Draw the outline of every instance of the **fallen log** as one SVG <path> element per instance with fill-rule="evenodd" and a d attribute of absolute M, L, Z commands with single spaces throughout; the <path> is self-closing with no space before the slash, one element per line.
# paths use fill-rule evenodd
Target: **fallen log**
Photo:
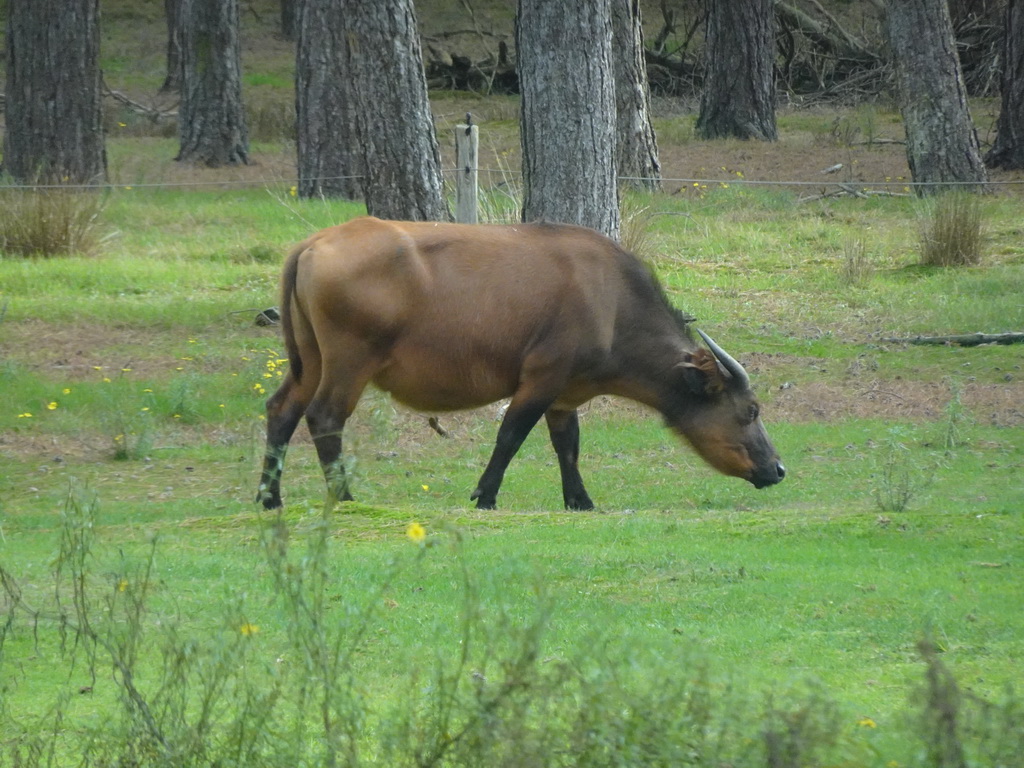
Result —
<path fill-rule="evenodd" d="M 1005 344 L 1024 343 L 1024 332 L 1015 332 L 988 334 L 980 333 L 942 336 L 919 336 L 908 338 L 884 338 L 884 342 L 926 345 L 973 346 L 987 344 Z"/>

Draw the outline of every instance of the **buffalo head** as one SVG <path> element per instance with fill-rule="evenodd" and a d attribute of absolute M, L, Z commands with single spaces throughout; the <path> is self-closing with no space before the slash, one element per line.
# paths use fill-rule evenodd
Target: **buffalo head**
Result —
<path fill-rule="evenodd" d="M 760 406 L 751 388 L 748 375 L 741 365 L 703 332 L 697 331 L 708 346 L 690 353 L 678 367 L 683 378 L 681 405 L 674 410 L 669 425 L 680 433 L 709 464 L 722 473 L 747 480 L 759 489 L 779 483 L 785 475 L 785 470 L 760 418 Z"/>

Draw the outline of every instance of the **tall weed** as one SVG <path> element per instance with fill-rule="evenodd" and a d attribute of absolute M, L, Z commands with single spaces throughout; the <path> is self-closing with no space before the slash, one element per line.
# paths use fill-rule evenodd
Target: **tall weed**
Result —
<path fill-rule="evenodd" d="M 913 459 L 910 449 L 903 440 L 899 430 L 893 430 L 881 449 L 883 454 L 875 459 L 875 467 L 873 493 L 878 509 L 884 513 L 906 511 L 912 501 L 926 485 L 929 479 L 923 472 L 923 467 Z"/>
<path fill-rule="evenodd" d="M 369 589 L 354 593 L 338 576 L 330 520 L 325 512 L 297 527 L 281 514 L 268 521 L 261 536 L 265 570 L 273 586 L 271 601 L 260 598 L 260 614 L 277 605 L 284 630 L 264 635 L 250 617 L 252 597 L 227 597 L 218 624 L 199 633 L 176 609 L 158 577 L 159 546 L 155 538 L 140 561 L 121 556 L 113 570 L 98 574 L 94 555 L 98 501 L 82 489 L 70 489 L 63 512 L 51 588 L 29 585 L 35 599 L 0 565 L 0 667 L 6 687 L 17 686 L 19 674 L 4 651 L 13 634 L 30 635 L 38 645 L 57 639 L 65 667 L 84 669 L 93 686 L 105 681 L 99 673 L 109 669 L 116 696 L 102 720 L 83 729 L 73 718 L 65 695 L 39 716 L 20 718 L 0 703 L 0 763 L 35 768 L 66 763 L 69 757 L 88 765 L 261 766 L 564 766 L 604 768 L 631 765 L 753 768 L 876 764 L 879 756 L 871 742 L 851 740 L 833 700 L 817 686 L 795 691 L 771 690 L 763 697 L 711 674 L 709 667 L 686 649 L 662 656 L 653 647 L 627 648 L 596 635 L 573 650 L 548 648 L 545 635 L 557 611 L 542 582 L 534 585 L 535 606 L 524 615 L 484 601 L 480 587 L 481 573 L 471 568 L 458 532 L 430 536 L 417 524 L 408 529 L 416 550 L 398 554 Z M 921 766 L 1011 765 L 1024 748 L 1021 701 L 1012 692 L 992 703 L 961 691 L 931 645 L 922 645 L 926 676 L 918 718 Z M 387 628 L 382 610 L 404 574 L 433 558 L 441 560 L 459 587 L 452 618 L 457 629 L 455 650 L 433 643 L 434 658 L 412 666 L 403 695 L 376 698 L 363 677 L 366 653 Z"/>

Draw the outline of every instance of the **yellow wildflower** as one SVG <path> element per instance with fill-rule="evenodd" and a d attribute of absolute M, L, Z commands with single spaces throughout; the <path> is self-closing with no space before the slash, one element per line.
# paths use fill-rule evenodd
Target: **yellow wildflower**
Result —
<path fill-rule="evenodd" d="M 240 625 L 239 630 L 243 636 L 253 636 L 259 632 L 259 626 L 248 622 L 244 622 L 244 623 Z"/>
<path fill-rule="evenodd" d="M 415 543 L 422 543 L 426 537 L 426 531 L 424 527 L 417 522 L 411 522 L 407 528 L 406 534 L 409 539 Z"/>

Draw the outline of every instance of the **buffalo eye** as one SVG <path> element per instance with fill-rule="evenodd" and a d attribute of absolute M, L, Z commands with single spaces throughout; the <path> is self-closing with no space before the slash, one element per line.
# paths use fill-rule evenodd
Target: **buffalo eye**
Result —
<path fill-rule="evenodd" d="M 750 423 L 754 422 L 759 416 L 759 406 L 757 403 L 753 403 L 748 407 L 747 414 L 747 422 Z"/>

